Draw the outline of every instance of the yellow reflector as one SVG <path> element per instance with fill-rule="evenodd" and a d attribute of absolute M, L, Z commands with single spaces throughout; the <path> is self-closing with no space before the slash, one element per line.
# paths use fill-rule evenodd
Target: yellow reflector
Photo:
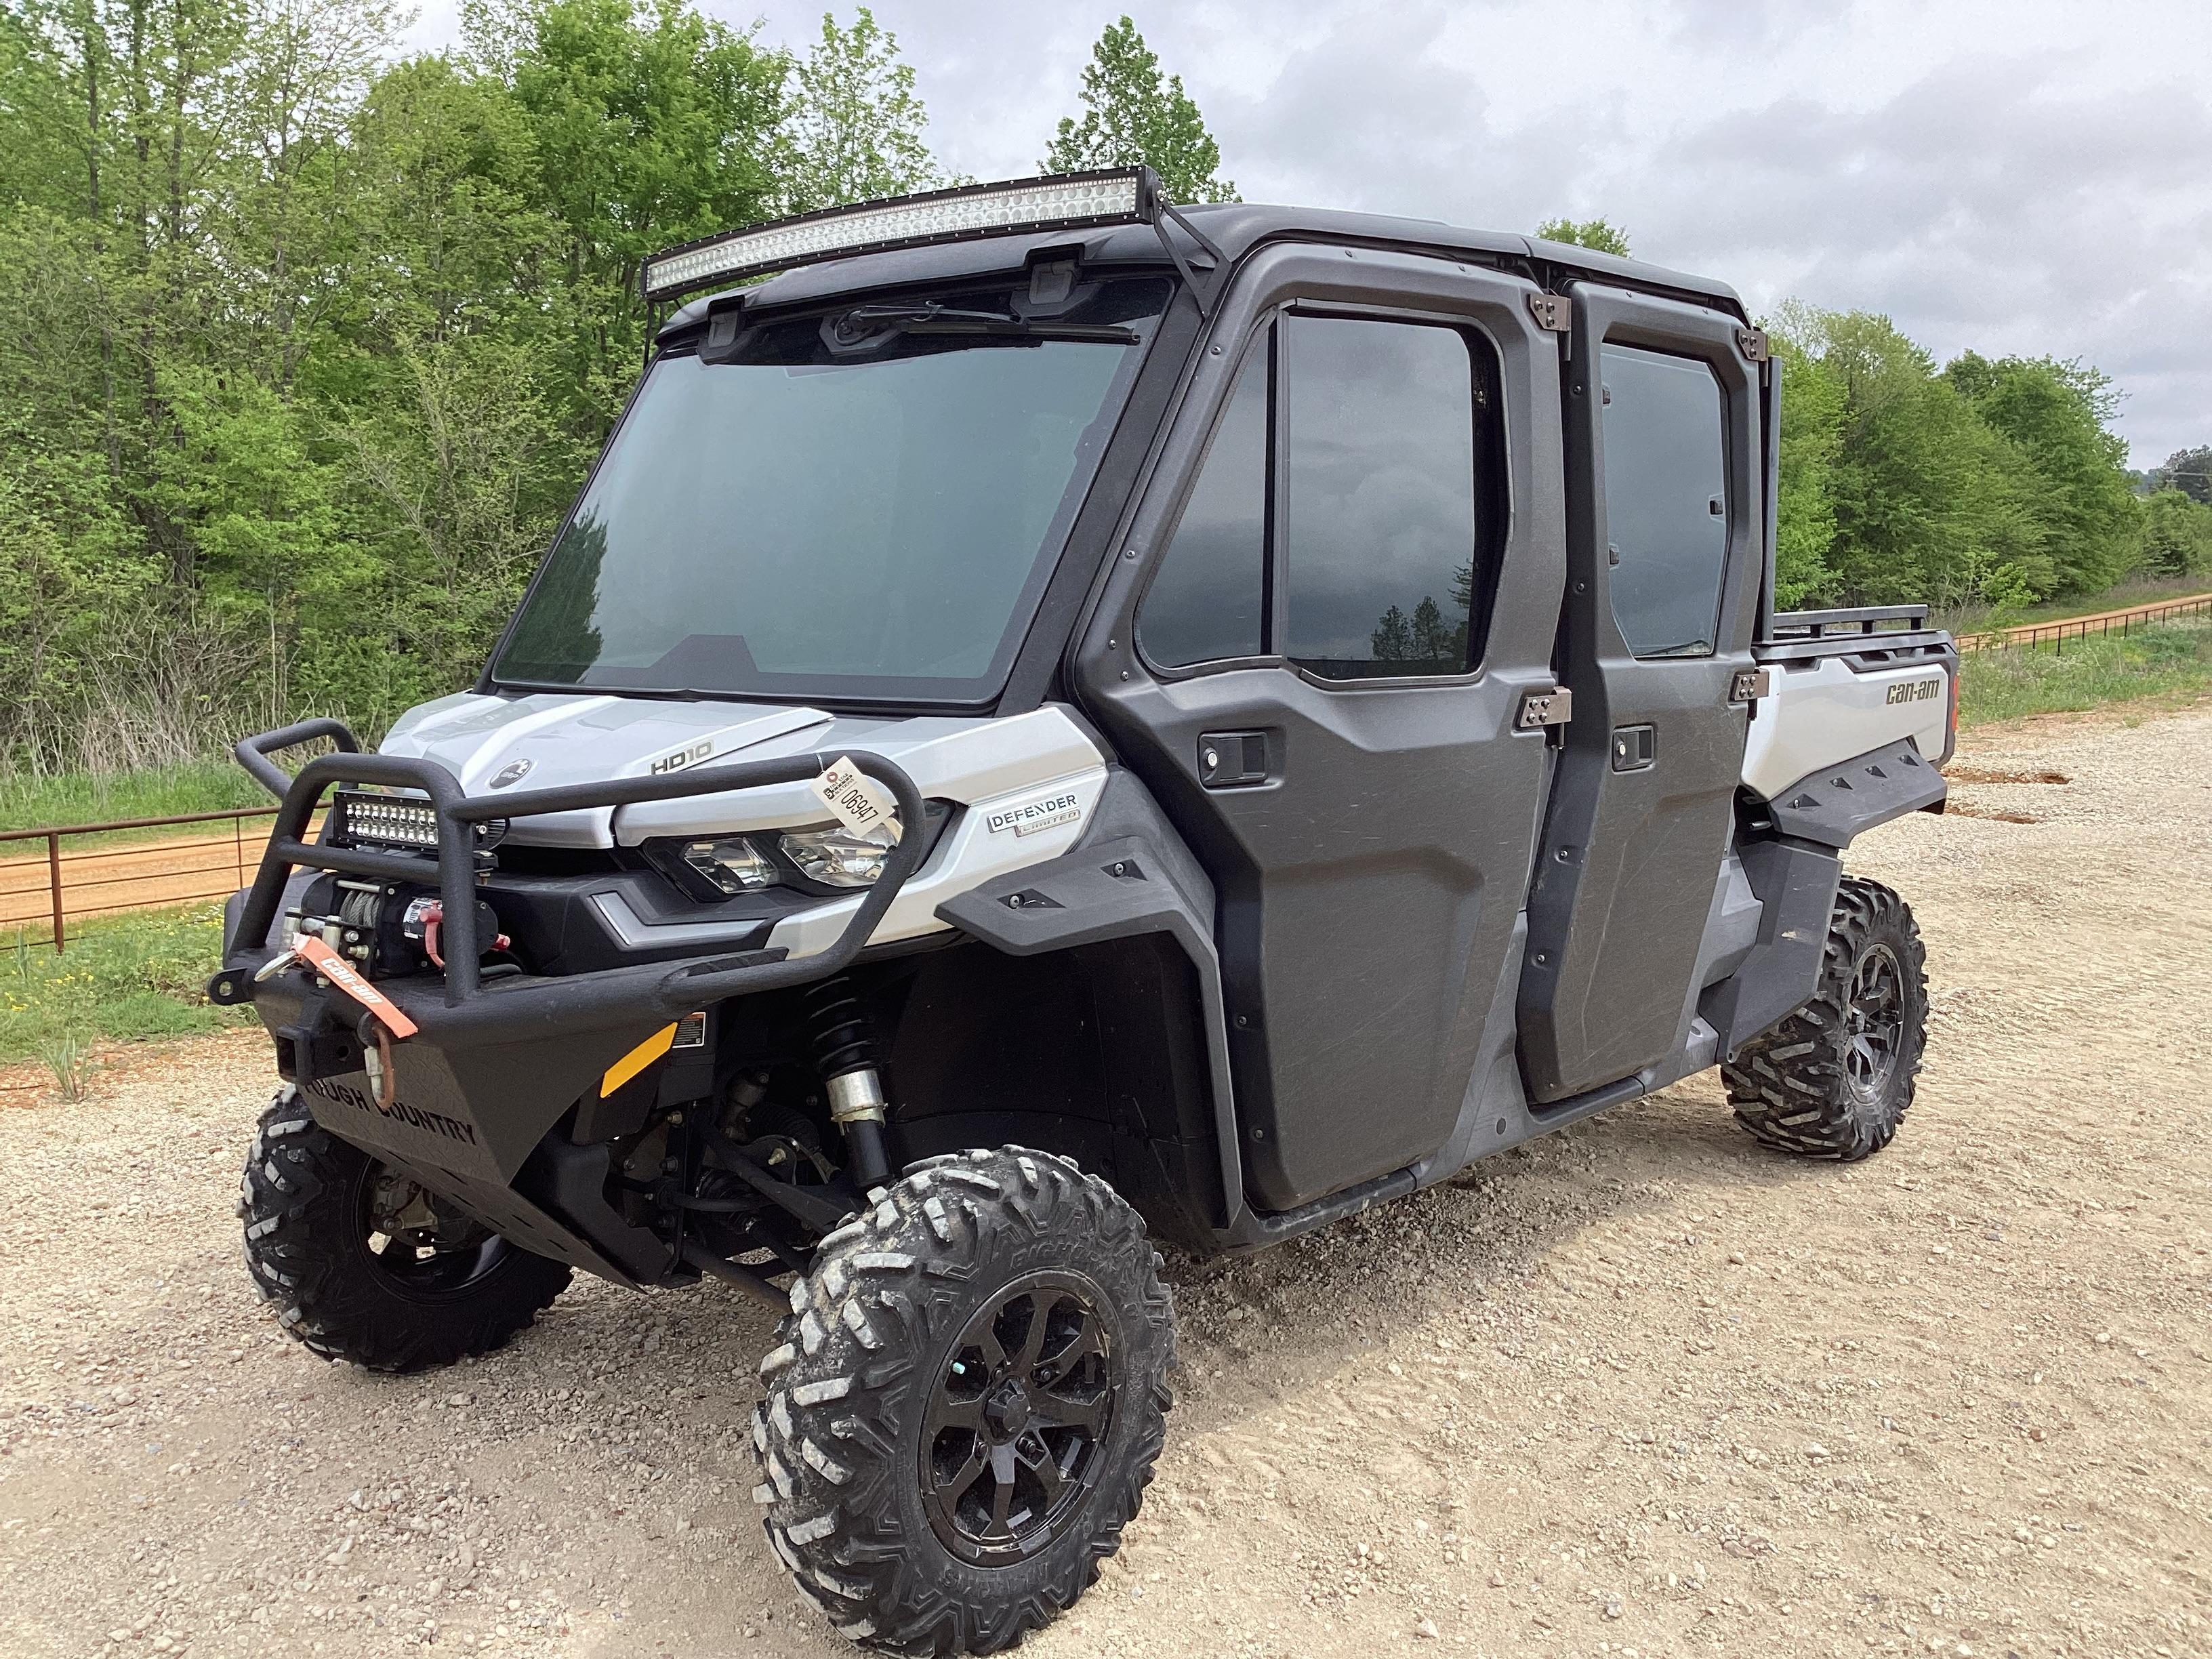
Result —
<path fill-rule="evenodd" d="M 601 1090 L 602 1098 L 608 1097 L 669 1052 L 675 1038 L 678 1026 L 672 1022 L 635 1048 L 605 1073 Z"/>

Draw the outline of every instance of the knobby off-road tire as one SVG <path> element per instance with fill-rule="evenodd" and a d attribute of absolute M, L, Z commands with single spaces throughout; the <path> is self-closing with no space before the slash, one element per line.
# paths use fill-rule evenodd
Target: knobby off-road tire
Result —
<path fill-rule="evenodd" d="M 760 1369 L 767 1392 L 753 1425 L 769 1540 L 802 1589 L 848 1638 L 898 1654 L 995 1653 L 1056 1618 L 1093 1582 L 1138 1508 L 1163 1443 L 1174 1341 L 1171 1302 L 1141 1218 L 1104 1182 L 1052 1155 L 1011 1147 L 927 1159 L 875 1194 L 872 1209 L 824 1239 Z"/>
<path fill-rule="evenodd" d="M 387 1372 L 407 1372 L 445 1364 L 494 1350 L 526 1326 L 567 1286 L 572 1270 L 477 1229 L 470 1243 L 425 1259 L 388 1241 L 389 1262 L 372 1249 L 372 1194 L 385 1170 L 368 1155 L 321 1128 L 289 1087 L 262 1115 L 242 1179 L 238 1213 L 244 1224 L 246 1261 L 263 1299 L 274 1304 L 287 1331 L 322 1358 Z"/>
<path fill-rule="evenodd" d="M 1872 881 L 1845 876 L 1839 884 L 1817 988 L 1812 1000 L 1775 1027 L 1748 1042 L 1722 1071 L 1736 1121 L 1759 1142 L 1792 1153 L 1846 1161 L 1865 1158 L 1892 1140 L 1912 1102 L 1924 1048 L 1927 1000 L 1923 948 L 1910 908 L 1894 890 Z"/>

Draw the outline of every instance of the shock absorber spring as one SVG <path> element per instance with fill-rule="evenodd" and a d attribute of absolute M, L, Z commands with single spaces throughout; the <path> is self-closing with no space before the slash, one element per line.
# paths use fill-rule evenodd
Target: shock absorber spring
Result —
<path fill-rule="evenodd" d="M 837 975 L 811 987 L 805 996 L 816 1065 L 825 1080 L 862 1069 L 873 1070 L 878 1063 L 871 1021 L 848 975 Z"/>
<path fill-rule="evenodd" d="M 812 1034 L 814 1059 L 828 1091 L 831 1118 L 845 1136 L 852 1158 L 853 1171 L 864 1191 L 882 1183 L 889 1171 L 883 1131 L 886 1109 L 872 1023 L 849 978 L 839 974 L 820 982 L 809 989 L 804 1000 Z"/>

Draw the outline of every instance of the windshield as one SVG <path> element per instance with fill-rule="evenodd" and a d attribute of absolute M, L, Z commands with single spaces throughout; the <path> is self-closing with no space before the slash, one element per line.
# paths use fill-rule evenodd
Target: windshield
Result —
<path fill-rule="evenodd" d="M 493 670 L 501 682 L 673 691 L 962 701 L 991 695 L 1003 678 L 1122 403 L 1140 348 L 1169 294 L 1164 281 L 1101 283 L 1047 320 L 1014 323 L 1006 293 L 947 301 L 968 309 L 933 328 L 920 307 L 861 309 L 769 325 L 739 337 L 730 362 L 671 355 L 656 362 L 519 614 Z"/>

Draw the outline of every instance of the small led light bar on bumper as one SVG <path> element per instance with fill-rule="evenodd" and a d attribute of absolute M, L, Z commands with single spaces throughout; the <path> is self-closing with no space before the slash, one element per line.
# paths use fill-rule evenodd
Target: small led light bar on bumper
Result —
<path fill-rule="evenodd" d="M 440 842 L 436 807 L 427 798 L 341 789 L 332 793 L 333 836 L 342 844 L 435 853 Z M 489 849 L 504 838 L 507 826 L 504 820 L 494 820 L 474 826 L 477 849 Z"/>
<path fill-rule="evenodd" d="M 854 255 L 994 236 L 1155 222 L 1168 208 L 1150 168 L 1131 167 L 966 186 L 842 207 L 714 236 L 666 251 L 643 264 L 641 283 L 645 299 L 656 303 L 704 286 Z"/>

